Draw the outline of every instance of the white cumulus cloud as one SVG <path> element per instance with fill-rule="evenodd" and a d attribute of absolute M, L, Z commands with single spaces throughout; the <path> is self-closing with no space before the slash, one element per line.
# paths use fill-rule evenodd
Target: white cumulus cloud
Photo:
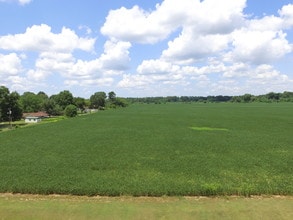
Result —
<path fill-rule="evenodd" d="M 153 75 L 151 74 L 158 75 L 163 75 L 171 73 L 175 73 L 181 68 L 177 65 L 174 65 L 168 62 L 160 60 L 145 60 L 138 66 L 137 71 L 139 74 L 146 75 Z"/>
<path fill-rule="evenodd" d="M 15 75 L 21 72 L 22 70 L 21 58 L 15 53 L 11 53 L 7 55 L 1 54 L 0 55 L 0 76 L 3 77 L 7 77 L 7 75 Z"/>
<path fill-rule="evenodd" d="M 291 4 L 283 6 L 281 10 L 279 10 L 280 17 L 283 19 L 285 29 L 286 28 L 291 28 L 293 25 L 293 4 Z"/>
<path fill-rule="evenodd" d="M 100 59 L 102 63 L 103 68 L 105 69 L 120 70 L 124 70 L 128 68 L 129 66 L 130 59 L 129 54 L 129 50 L 131 46 L 131 44 L 132 43 L 119 41 L 110 40 L 106 42 L 104 46 L 104 52 L 101 56 Z"/>
<path fill-rule="evenodd" d="M 232 52 L 233 60 L 245 62 L 250 62 L 256 64 L 260 64 L 269 63 L 274 61 L 278 59 L 291 52 L 292 48 L 286 38 L 286 34 L 281 31 L 266 31 L 250 30 L 245 28 L 240 30 L 236 30 L 233 34 L 233 47 L 234 47 Z"/>
<path fill-rule="evenodd" d="M 117 10 L 110 11 L 105 23 L 101 29 L 101 33 L 110 37 L 114 37 L 115 38 L 123 41 L 127 41 L 143 43 L 155 43 L 166 38 L 170 34 L 170 30 L 169 23 L 161 24 L 159 18 L 155 14 L 147 12 L 135 5 L 132 9 L 127 9 L 123 7 Z"/>
<path fill-rule="evenodd" d="M 27 28 L 25 33 L 12 35 L 0 36 L 0 49 L 8 50 L 23 51 L 35 51 L 39 52 L 46 51 L 73 52 L 71 51 L 78 49 L 86 51 L 92 51 L 95 43 L 95 39 L 91 38 L 81 38 L 77 36 L 75 32 L 68 28 L 64 27 L 62 28 L 61 32 L 56 34 L 52 32 L 51 27 L 45 24 L 40 25 L 34 25 L 31 27 Z"/>

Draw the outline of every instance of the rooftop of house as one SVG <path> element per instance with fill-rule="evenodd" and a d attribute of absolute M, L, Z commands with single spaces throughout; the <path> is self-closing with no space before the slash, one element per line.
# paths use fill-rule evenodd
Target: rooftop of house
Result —
<path fill-rule="evenodd" d="M 49 117 L 49 115 L 45 112 L 32 112 L 28 113 L 23 113 L 23 117 L 25 118 L 30 117 L 36 117 L 40 118 Z"/>

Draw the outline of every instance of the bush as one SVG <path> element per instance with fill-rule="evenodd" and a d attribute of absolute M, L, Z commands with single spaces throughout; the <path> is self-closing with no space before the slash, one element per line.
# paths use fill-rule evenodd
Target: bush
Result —
<path fill-rule="evenodd" d="M 69 117 L 73 117 L 77 116 L 77 108 L 76 106 L 71 104 L 72 105 L 68 105 L 65 109 L 65 116 Z"/>

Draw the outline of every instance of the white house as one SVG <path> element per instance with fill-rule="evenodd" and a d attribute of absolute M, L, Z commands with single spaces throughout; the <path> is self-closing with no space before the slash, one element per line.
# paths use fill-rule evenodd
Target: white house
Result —
<path fill-rule="evenodd" d="M 23 116 L 24 118 L 26 123 L 36 123 L 41 122 L 43 118 L 46 118 L 50 116 L 47 113 L 43 112 L 34 112 L 32 113 L 24 113 Z"/>
<path fill-rule="evenodd" d="M 26 117 L 25 118 L 25 122 L 28 123 L 37 123 L 41 121 L 42 119 L 40 117 L 32 116 L 28 116 Z"/>

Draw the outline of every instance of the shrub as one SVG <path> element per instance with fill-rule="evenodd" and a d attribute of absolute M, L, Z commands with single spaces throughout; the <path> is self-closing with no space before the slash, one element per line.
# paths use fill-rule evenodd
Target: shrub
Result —
<path fill-rule="evenodd" d="M 77 116 L 77 108 L 76 106 L 71 104 L 72 105 L 68 105 L 65 109 L 65 116 L 69 117 L 73 117 Z"/>

